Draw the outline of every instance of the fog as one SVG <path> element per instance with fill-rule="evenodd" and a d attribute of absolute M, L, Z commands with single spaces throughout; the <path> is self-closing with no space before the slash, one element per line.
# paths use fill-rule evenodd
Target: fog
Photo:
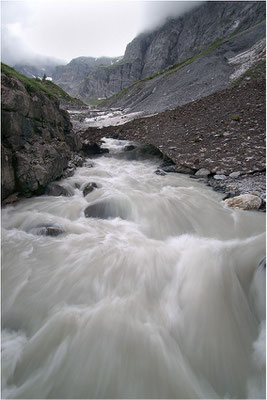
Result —
<path fill-rule="evenodd" d="M 164 24 L 168 18 L 173 18 L 178 17 L 190 11 L 198 6 L 203 2 L 200 1 L 149 1 L 144 3 L 144 26 L 142 27 L 142 31 L 153 30 L 159 27 Z"/>
<path fill-rule="evenodd" d="M 154 29 L 164 23 L 168 17 L 176 17 L 190 10 L 202 2 L 185 1 L 131 1 L 55 0 L 34 0 L 14 1 L 1 1 L 1 9 L 2 13 L 1 22 L 2 61 L 12 66 L 16 64 L 30 64 L 34 66 L 64 64 L 77 57 L 84 56 L 99 57 L 104 56 L 113 57 L 122 56 L 128 43 L 140 33 L 145 31 Z"/>

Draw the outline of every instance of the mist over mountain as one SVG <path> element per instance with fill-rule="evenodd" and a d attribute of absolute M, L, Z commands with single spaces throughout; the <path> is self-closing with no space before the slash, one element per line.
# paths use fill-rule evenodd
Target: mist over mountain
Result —
<path fill-rule="evenodd" d="M 155 30 L 165 24 L 168 19 L 178 18 L 188 12 L 195 8 L 200 6 L 204 1 L 159 1 L 151 2 L 149 1 L 144 3 L 144 24 L 142 28 L 142 33 L 151 31 Z"/>
<path fill-rule="evenodd" d="M 211 46 L 226 39 L 242 33 L 265 20 L 265 2 L 215 2 L 195 3 L 191 4 L 167 2 L 164 9 L 162 1 L 157 5 L 150 6 L 148 1 L 147 12 L 151 9 L 151 29 L 139 34 L 127 45 L 124 56 L 119 60 L 97 66 L 89 71 L 84 66 L 84 60 L 80 64 L 79 57 L 75 63 L 70 63 L 63 67 L 57 68 L 57 73 L 53 75 L 53 79 L 67 91 L 89 103 L 98 98 L 106 98 L 113 95 L 140 80 L 151 80 L 154 75 L 185 61 L 192 57 L 196 57 Z M 248 39 L 228 50 L 224 50 L 225 54 L 219 57 L 217 61 L 223 68 L 228 70 L 222 81 L 226 85 L 233 69 L 226 61 L 229 57 L 246 50 L 258 40 L 265 37 L 264 26 L 254 34 L 248 34 Z"/>
<path fill-rule="evenodd" d="M 17 53 L 9 53 L 7 40 L 3 60 L 19 71 L 30 77 L 47 75 L 52 77 L 54 81 L 71 95 L 77 97 L 90 104 L 94 104 L 100 99 L 107 98 L 140 80 L 150 79 L 155 75 L 173 66 L 199 54 L 217 42 L 241 33 L 265 20 L 265 3 L 249 1 L 239 2 L 189 2 L 155 1 L 145 2 L 142 11 L 143 18 L 140 24 L 140 33 L 126 47 L 124 56 L 116 57 L 76 57 L 68 63 L 49 57 L 31 54 L 23 45 Z M 230 49 L 226 58 L 245 50 L 256 41 L 264 37 L 264 31 L 262 28 L 252 40 L 251 34 L 245 45 L 236 46 L 234 50 Z M 220 83 L 227 84 L 232 68 L 226 63 L 223 71 L 229 70 Z M 221 66 L 225 63 L 224 56 L 217 61 Z"/>

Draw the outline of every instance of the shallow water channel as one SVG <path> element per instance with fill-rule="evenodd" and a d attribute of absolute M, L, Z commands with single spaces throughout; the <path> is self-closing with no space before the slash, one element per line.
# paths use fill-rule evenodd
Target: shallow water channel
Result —
<path fill-rule="evenodd" d="M 154 173 L 161 161 L 154 159 L 138 161 L 124 159 L 124 147 L 129 142 L 106 139 L 104 146 L 110 148 L 110 153 L 94 159 L 92 168 L 87 164 L 77 169 L 73 176 L 59 182 L 72 196 L 43 196 L 26 199 L 14 206 L 4 207 L 2 215 L 2 398 L 9 398 L 206 398 L 260 398 L 265 396 L 265 270 L 258 266 L 265 253 L 265 216 L 261 213 L 227 209 L 221 201 L 221 195 L 185 176 L 173 173 L 161 176 Z M 84 216 L 87 206 L 101 202 L 99 218 Z M 64 232 L 56 236 L 44 236 L 42 230 L 45 225 L 55 227 Z M 98 187 L 84 197 L 83 190 L 89 182 L 95 182 Z"/>

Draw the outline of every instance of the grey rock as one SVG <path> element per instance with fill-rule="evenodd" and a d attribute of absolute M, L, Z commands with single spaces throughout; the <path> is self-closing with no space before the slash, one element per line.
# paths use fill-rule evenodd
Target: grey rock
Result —
<path fill-rule="evenodd" d="M 178 173 L 187 174 L 191 175 L 195 173 L 195 170 L 185 165 L 178 164 L 177 166 L 176 164 L 176 172 Z"/>
<path fill-rule="evenodd" d="M 27 91 L 22 82 L 12 75 L 7 75 L 2 72 L 2 144 L 4 157 L 2 161 L 2 200 L 14 192 L 18 192 L 25 196 L 33 194 L 42 194 L 49 183 L 62 176 L 63 172 L 67 167 L 72 151 L 77 151 L 80 145 L 79 138 L 74 135 L 68 113 L 59 108 L 59 102 L 54 98 L 37 89 L 32 88 Z"/>
<path fill-rule="evenodd" d="M 97 188 L 98 188 L 98 186 L 95 182 L 91 182 L 87 184 L 86 185 L 83 190 L 83 193 L 84 197 L 88 195 L 87 194 L 91 193 L 91 192 Z"/>
<path fill-rule="evenodd" d="M 119 217 L 122 219 L 127 219 L 127 214 L 124 208 L 114 200 L 110 199 L 111 200 L 100 201 L 96 203 L 90 205 L 84 210 L 85 217 L 90 218 L 109 219 L 113 219 Z"/>
<path fill-rule="evenodd" d="M 15 181 L 15 172 L 12 159 L 12 151 L 2 146 L 1 157 L 1 193 L 2 199 L 5 199 L 15 191 L 16 184 Z"/>
<path fill-rule="evenodd" d="M 259 209 L 261 206 L 262 201 L 260 197 L 250 194 L 243 194 L 241 195 L 227 199 L 224 201 L 227 206 L 233 208 L 237 208 L 245 210 L 248 210 Z"/>
<path fill-rule="evenodd" d="M 226 176 L 222 174 L 223 175 L 216 175 L 218 174 L 214 175 L 213 179 L 214 178 L 216 180 L 224 180 L 228 178 Z"/>
<path fill-rule="evenodd" d="M 163 167 L 162 166 L 162 170 L 165 172 L 169 173 L 173 172 L 171 173 L 177 172 L 176 169 L 176 165 L 171 165 Z"/>
<path fill-rule="evenodd" d="M 136 147 L 137 146 L 132 145 L 128 145 L 124 147 L 124 150 L 125 152 L 134 150 Z"/>
<path fill-rule="evenodd" d="M 196 177 L 206 177 L 212 173 L 207 169 L 206 168 L 202 168 L 198 170 L 195 174 Z"/>
<path fill-rule="evenodd" d="M 73 159 L 71 161 L 74 165 L 78 167 L 82 167 L 84 162 L 84 160 L 81 156 L 77 155 L 74 155 Z"/>
<path fill-rule="evenodd" d="M 163 170 L 157 169 L 155 172 L 155 174 L 162 176 L 165 176 L 166 174 Z"/>
<path fill-rule="evenodd" d="M 52 183 L 48 185 L 46 189 L 45 194 L 49 196 L 64 196 L 68 197 L 71 196 L 71 195 L 66 188 L 62 187 L 61 185 L 54 183 Z"/>
<path fill-rule="evenodd" d="M 236 172 L 231 173 L 229 176 L 234 179 L 238 178 L 239 176 L 240 178 L 241 172 L 240 171 L 236 171 Z"/>
<path fill-rule="evenodd" d="M 30 232 L 31 233 L 38 235 L 46 236 L 50 236 L 55 237 L 65 233 L 59 226 L 51 224 L 41 224 L 36 227 L 31 229 Z"/>

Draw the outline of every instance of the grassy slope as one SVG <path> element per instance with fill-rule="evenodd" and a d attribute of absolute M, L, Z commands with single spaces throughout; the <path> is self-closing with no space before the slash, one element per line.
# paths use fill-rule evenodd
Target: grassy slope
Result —
<path fill-rule="evenodd" d="M 42 80 L 38 78 L 29 78 L 7 65 L 1 62 L 1 71 L 7 75 L 16 77 L 23 84 L 25 88 L 28 92 L 37 91 L 41 91 L 50 96 L 55 98 L 59 100 L 63 100 L 67 102 L 71 102 L 75 101 L 75 103 L 79 102 L 82 106 L 83 102 L 78 99 L 72 97 L 68 94 L 60 87 L 51 81 L 47 80 Z"/>

